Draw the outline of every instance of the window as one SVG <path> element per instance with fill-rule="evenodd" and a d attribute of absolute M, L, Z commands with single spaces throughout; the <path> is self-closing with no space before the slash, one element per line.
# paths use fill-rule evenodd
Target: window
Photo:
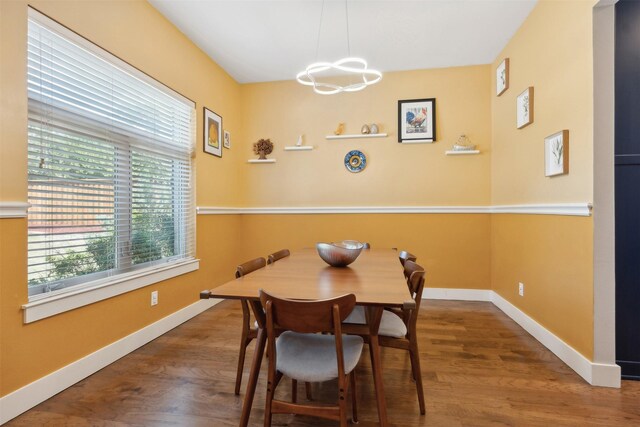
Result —
<path fill-rule="evenodd" d="M 192 156 L 195 134 L 195 107 L 193 103 L 103 50 L 30 8 L 28 27 L 28 198 L 31 205 L 28 216 L 28 283 L 30 300 L 105 283 L 117 277 L 137 274 L 146 269 L 180 263 L 194 258 L 194 217 L 192 179 Z"/>

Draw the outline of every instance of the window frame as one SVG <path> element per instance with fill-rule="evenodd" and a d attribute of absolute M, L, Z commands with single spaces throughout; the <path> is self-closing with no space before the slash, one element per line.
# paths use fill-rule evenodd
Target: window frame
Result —
<path fill-rule="evenodd" d="M 191 250 L 186 249 L 187 256 L 181 255 L 168 256 L 160 259 L 137 264 L 135 269 L 130 270 L 114 271 L 122 258 L 121 249 L 121 239 L 117 238 L 114 247 L 114 254 L 116 261 L 116 267 L 112 269 L 69 278 L 34 286 L 49 287 L 65 283 L 64 287 L 56 290 L 34 294 L 29 290 L 28 302 L 22 306 L 25 323 L 29 323 L 89 304 L 109 298 L 199 269 L 199 260 L 195 258 L 195 185 L 195 166 L 193 162 L 193 151 L 195 147 L 197 114 L 195 113 L 196 103 L 185 97 L 92 42 L 29 6 L 28 11 L 28 19 L 54 31 L 71 42 L 80 46 L 95 55 L 176 99 L 184 103 L 193 110 L 191 122 L 192 128 L 190 146 L 191 151 L 189 193 L 182 207 L 188 210 L 177 209 L 182 216 L 189 215 L 187 229 L 180 228 L 180 233 L 192 231 L 192 238 L 187 235 L 183 239 L 175 239 L 174 245 L 176 249 L 190 244 Z M 128 160 L 131 166 L 133 152 L 139 143 L 134 139 L 126 142 Z M 133 188 L 130 183 L 128 190 L 121 193 L 131 201 Z M 176 194 L 172 196 L 172 207 L 180 196 Z M 115 221 L 120 220 L 118 210 L 114 208 Z M 122 221 L 132 221 L 132 213 Z M 130 165 L 129 177 L 133 171 Z M 115 143 L 117 149 L 121 144 Z M 179 223 L 175 221 L 174 228 Z M 193 212 L 188 211 L 189 206 Z"/>

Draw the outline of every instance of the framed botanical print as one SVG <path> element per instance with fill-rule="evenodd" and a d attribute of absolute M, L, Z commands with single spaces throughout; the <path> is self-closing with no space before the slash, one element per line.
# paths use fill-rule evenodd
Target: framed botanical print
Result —
<path fill-rule="evenodd" d="M 509 87 L 509 58 L 505 58 L 498 66 L 496 70 L 496 95 L 499 96 L 506 91 Z"/>
<path fill-rule="evenodd" d="M 430 98 L 426 99 L 398 100 L 398 143 L 433 143 L 436 139 L 435 106 L 435 98 Z"/>
<path fill-rule="evenodd" d="M 222 157 L 223 132 L 222 129 L 222 117 L 210 110 L 204 107 L 204 152 L 214 155 L 218 157 Z"/>
<path fill-rule="evenodd" d="M 525 127 L 534 122 L 534 87 L 529 87 L 521 93 L 517 98 L 516 102 L 517 114 L 517 128 L 520 129 Z"/>
<path fill-rule="evenodd" d="M 223 144 L 224 148 L 229 149 L 231 148 L 231 141 L 230 132 L 226 130 L 224 132 L 224 140 Z"/>
<path fill-rule="evenodd" d="M 563 130 L 545 138 L 545 176 L 549 177 L 557 175 L 568 174 L 569 168 L 569 130 Z"/>

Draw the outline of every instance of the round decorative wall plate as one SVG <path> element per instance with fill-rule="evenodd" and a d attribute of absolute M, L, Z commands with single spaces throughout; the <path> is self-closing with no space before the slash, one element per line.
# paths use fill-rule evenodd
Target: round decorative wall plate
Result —
<path fill-rule="evenodd" d="M 361 151 L 357 150 L 353 150 L 348 152 L 345 157 L 344 162 L 346 169 L 353 173 L 357 173 L 363 170 L 366 166 L 366 157 Z"/>

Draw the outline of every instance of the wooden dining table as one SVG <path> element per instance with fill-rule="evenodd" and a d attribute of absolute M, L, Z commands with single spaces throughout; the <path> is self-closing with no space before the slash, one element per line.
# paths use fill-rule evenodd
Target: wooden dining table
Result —
<path fill-rule="evenodd" d="M 414 308 L 415 304 L 410 295 L 396 251 L 391 249 L 365 249 L 355 261 L 347 267 L 339 268 L 329 266 L 319 256 L 315 249 L 303 249 L 294 252 L 289 256 L 240 278 L 228 282 L 210 290 L 202 291 L 199 297 L 204 299 L 215 298 L 245 300 L 249 302 L 258 324 L 257 339 L 244 399 L 240 427 L 247 427 L 256 388 L 266 341 L 266 319 L 259 300 L 260 288 L 277 297 L 305 300 L 325 299 L 353 293 L 356 297 L 357 304 L 364 307 L 367 320 L 367 325 L 343 325 L 343 332 L 360 334 L 368 337 L 369 347 L 380 425 L 384 427 L 388 425 L 378 338 L 378 330 L 384 307 Z"/>

